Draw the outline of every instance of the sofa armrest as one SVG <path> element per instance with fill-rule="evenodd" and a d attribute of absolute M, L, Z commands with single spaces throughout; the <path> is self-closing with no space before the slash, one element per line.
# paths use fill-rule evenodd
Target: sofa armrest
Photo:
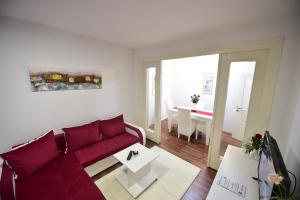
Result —
<path fill-rule="evenodd" d="M 13 172 L 7 165 L 5 161 L 3 163 L 1 175 L 0 184 L 0 199 L 3 200 L 13 200 L 15 199 L 14 194 L 13 177 Z"/>
<path fill-rule="evenodd" d="M 126 132 L 132 135 L 139 137 L 140 141 L 141 144 L 146 145 L 146 135 L 144 129 L 142 128 L 127 122 L 125 122 L 125 128 Z"/>

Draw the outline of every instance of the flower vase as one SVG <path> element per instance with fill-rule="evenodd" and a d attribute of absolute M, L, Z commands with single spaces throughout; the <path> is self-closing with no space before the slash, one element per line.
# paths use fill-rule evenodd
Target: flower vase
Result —
<path fill-rule="evenodd" d="M 259 152 L 260 151 L 255 150 L 253 152 L 252 150 L 249 154 L 250 158 L 254 160 L 257 160 L 258 161 L 260 157 Z"/>
<path fill-rule="evenodd" d="M 196 110 L 197 110 L 197 103 L 193 103 L 193 108 L 191 109 Z"/>

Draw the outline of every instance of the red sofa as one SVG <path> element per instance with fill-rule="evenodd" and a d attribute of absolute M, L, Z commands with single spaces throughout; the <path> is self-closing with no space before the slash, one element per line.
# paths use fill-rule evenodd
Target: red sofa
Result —
<path fill-rule="evenodd" d="M 55 158 L 31 174 L 27 171 L 23 171 L 17 170 L 18 164 L 14 172 L 7 164 L 11 161 L 4 162 L 1 176 L 0 187 L 0 194 L 1 200 L 41 200 L 39 199 L 50 200 L 54 199 L 57 200 L 101 200 L 106 199 L 90 177 L 91 175 L 89 172 L 90 168 L 99 170 L 91 174 L 99 173 L 102 170 L 116 163 L 116 162 L 109 163 L 106 161 L 103 168 L 100 163 L 107 159 L 117 152 L 135 143 L 145 144 L 145 135 L 143 130 L 128 123 L 124 123 L 122 115 L 113 119 L 97 121 L 90 124 L 77 127 L 68 128 L 64 129 L 65 133 L 61 134 L 55 135 L 55 140 L 57 148 L 61 151 Z M 95 127 L 99 126 L 99 137 L 93 139 L 85 138 L 87 133 L 92 138 L 92 133 L 94 129 L 89 129 L 94 126 Z M 15 172 L 22 173 L 27 176 L 15 179 L 12 174 Z M 76 144 L 76 140 L 81 142 L 89 145 L 80 146 Z M 11 158 L 4 153 L 0 156 Z M 13 186 L 13 182 L 15 182 L 15 192 Z M 98 142 L 90 142 L 94 140 Z"/>

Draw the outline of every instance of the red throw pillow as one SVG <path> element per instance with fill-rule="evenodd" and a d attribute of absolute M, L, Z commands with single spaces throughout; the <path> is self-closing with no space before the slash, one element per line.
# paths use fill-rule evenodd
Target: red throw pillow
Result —
<path fill-rule="evenodd" d="M 123 115 L 121 115 L 114 118 L 106 120 L 101 120 L 100 124 L 100 128 L 103 140 L 114 136 L 119 135 L 125 132 L 125 126 L 124 122 Z"/>
<path fill-rule="evenodd" d="M 99 121 L 98 120 L 94 122 L 92 122 L 92 123 L 80 126 L 68 128 L 63 128 L 65 134 L 67 151 L 73 151 L 82 147 L 90 145 L 100 141 Z"/>
<path fill-rule="evenodd" d="M 22 145 L 16 147 L 7 152 L 0 155 L 8 164 L 15 172 L 18 176 L 23 177 L 29 176 L 37 170 L 58 156 L 60 152 L 57 147 L 55 137 L 53 131 L 52 131 L 34 140 Z"/>

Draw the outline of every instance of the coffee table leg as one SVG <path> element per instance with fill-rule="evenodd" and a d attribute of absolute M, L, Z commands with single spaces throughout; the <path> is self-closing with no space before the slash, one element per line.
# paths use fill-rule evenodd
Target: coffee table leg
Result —
<path fill-rule="evenodd" d="M 135 173 L 134 173 L 130 170 L 124 166 L 122 168 L 118 174 L 116 174 L 116 178 L 125 189 L 135 198 L 138 196 L 145 190 L 155 181 L 157 180 L 157 176 L 151 169 L 151 163 L 145 165 L 142 169 Z"/>

